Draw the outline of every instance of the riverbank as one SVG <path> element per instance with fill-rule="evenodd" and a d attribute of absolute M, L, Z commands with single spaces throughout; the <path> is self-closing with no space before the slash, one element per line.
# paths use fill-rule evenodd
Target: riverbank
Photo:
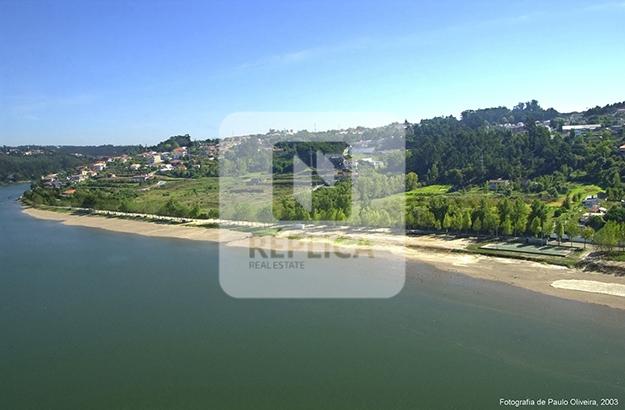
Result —
<path fill-rule="evenodd" d="M 468 239 L 446 239 L 432 235 L 406 237 L 383 233 L 346 233 L 338 229 L 334 231 L 307 232 L 305 237 L 298 231 L 282 231 L 267 241 L 258 241 L 259 248 L 288 247 L 288 243 L 306 241 L 312 246 L 321 247 L 330 242 L 333 246 L 367 248 L 405 255 L 408 259 L 428 264 L 442 270 L 464 274 L 476 278 L 501 282 L 544 294 L 583 302 L 599 304 L 625 310 L 625 298 L 620 291 L 625 284 L 625 278 L 529 261 L 491 257 L 460 252 L 472 242 Z M 23 212 L 35 218 L 60 222 L 66 225 L 102 229 L 115 232 L 162 238 L 172 238 L 189 240 L 219 242 L 226 246 L 248 247 L 252 233 L 230 229 L 220 229 L 182 224 L 170 224 L 92 215 L 78 215 L 24 207 Z M 575 281 L 590 281 L 594 281 L 595 285 L 584 282 L 575 287 Z M 564 280 L 570 285 L 564 287 L 556 285 Z"/>

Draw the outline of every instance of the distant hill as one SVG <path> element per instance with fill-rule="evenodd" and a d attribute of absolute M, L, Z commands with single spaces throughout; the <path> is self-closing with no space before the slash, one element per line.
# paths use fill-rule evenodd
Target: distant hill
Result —
<path fill-rule="evenodd" d="M 421 182 L 451 184 L 457 187 L 483 183 L 489 179 L 503 178 L 525 184 L 529 181 L 543 176 L 582 180 L 606 186 L 612 185 L 616 175 L 624 179 L 625 162 L 618 148 L 624 141 L 622 127 L 625 122 L 625 101 L 592 108 L 582 112 L 562 113 L 553 108 L 543 109 L 536 100 L 517 104 L 514 108 L 498 107 L 464 110 L 459 119 L 453 116 L 425 119 L 416 124 L 396 123 L 374 128 L 358 127 L 320 132 L 284 130 L 273 130 L 257 136 L 267 145 L 290 136 L 299 139 L 330 137 L 339 134 L 342 140 L 364 152 L 372 150 L 392 150 L 406 146 L 407 150 L 406 169 L 417 173 Z M 150 148 L 137 145 L 117 146 L 112 145 L 90 146 L 40 146 L 0 147 L 0 182 L 37 178 L 43 174 L 78 165 L 90 159 L 138 153 L 146 150 L 169 151 L 179 147 L 192 147 L 204 144 L 216 144 L 219 140 L 194 141 L 189 134 L 172 136 Z M 603 126 L 597 131 L 572 135 L 561 133 L 563 125 L 599 124 Z"/>

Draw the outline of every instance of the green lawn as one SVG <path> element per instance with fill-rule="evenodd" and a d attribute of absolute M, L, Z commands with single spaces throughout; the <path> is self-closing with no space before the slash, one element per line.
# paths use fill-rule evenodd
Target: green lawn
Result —
<path fill-rule="evenodd" d="M 571 184 L 568 196 L 569 194 L 572 198 L 572 196 L 579 195 L 582 200 L 586 197 L 592 195 L 597 195 L 598 193 L 603 191 L 603 189 L 596 185 L 592 184 L 578 184 L 574 183 L 576 184 Z M 549 206 L 556 207 L 560 207 L 563 203 L 567 195 L 562 195 L 557 199 L 546 204 Z"/>
<path fill-rule="evenodd" d="M 448 193 L 451 189 L 451 185 L 430 185 L 424 186 L 411 191 L 406 192 L 407 197 L 414 196 L 424 196 L 439 195 Z"/>

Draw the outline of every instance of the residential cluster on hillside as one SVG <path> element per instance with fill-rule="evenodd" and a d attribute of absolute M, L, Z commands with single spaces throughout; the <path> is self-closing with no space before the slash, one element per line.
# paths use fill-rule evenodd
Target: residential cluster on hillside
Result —
<path fill-rule="evenodd" d="M 619 134 L 625 125 L 625 109 L 618 109 L 609 121 L 604 121 L 604 123 L 587 123 L 585 119 L 577 113 L 571 114 L 567 116 L 549 120 L 538 120 L 534 121 L 534 125 L 545 127 L 550 131 L 557 132 L 564 136 L 579 136 L 596 132 L 608 130 L 614 134 Z M 527 123 L 521 121 L 516 123 L 507 123 L 499 124 L 500 127 L 515 132 L 522 132 L 526 130 Z"/>
<path fill-rule="evenodd" d="M 167 151 L 158 151 L 152 150 L 144 151 L 134 155 L 126 154 L 108 157 L 102 157 L 87 164 L 79 166 L 71 170 L 67 170 L 49 174 L 41 177 L 41 183 L 45 188 L 56 189 L 67 189 L 62 193 L 69 196 L 75 192 L 72 186 L 93 179 L 122 179 L 134 182 L 144 182 L 154 178 L 156 174 L 175 176 L 180 176 L 191 168 L 197 170 L 216 162 L 218 149 L 217 144 L 198 144 L 192 149 L 186 146 L 176 147 Z"/>

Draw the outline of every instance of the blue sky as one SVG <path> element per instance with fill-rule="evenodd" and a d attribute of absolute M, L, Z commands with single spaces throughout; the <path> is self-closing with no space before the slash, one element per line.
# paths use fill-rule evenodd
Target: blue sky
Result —
<path fill-rule="evenodd" d="M 498 1 L 377 1 L 316 2 L 276 1 L 253 2 L 131 1 L 0 1 L 0 144 L 52 144 L 153 143 L 174 134 L 189 133 L 195 138 L 217 137 L 222 120 L 232 113 L 252 111 L 341 112 L 385 112 L 389 118 L 416 120 L 437 115 L 459 114 L 463 109 L 507 105 L 535 98 L 543 105 L 566 111 L 625 100 L 625 1 Z"/>

